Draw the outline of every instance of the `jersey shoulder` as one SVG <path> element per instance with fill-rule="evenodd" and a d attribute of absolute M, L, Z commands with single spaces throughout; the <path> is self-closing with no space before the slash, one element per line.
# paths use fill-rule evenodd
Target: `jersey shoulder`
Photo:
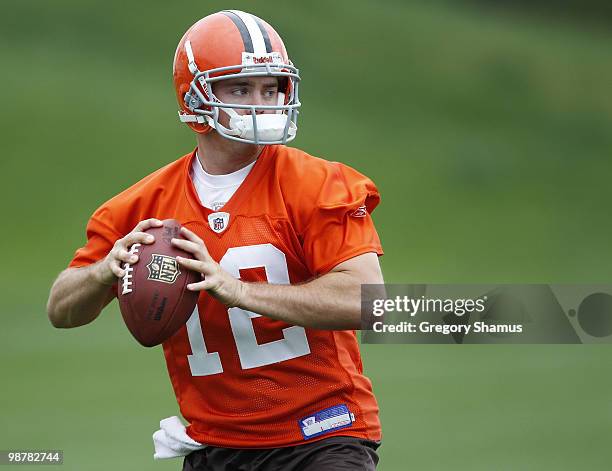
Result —
<path fill-rule="evenodd" d="M 304 225 L 313 213 L 317 210 L 341 208 L 348 210 L 354 210 L 363 206 L 371 213 L 381 200 L 377 187 L 371 179 L 353 168 L 340 162 L 326 160 L 309 154 L 299 149 L 285 146 L 278 146 L 275 165 L 275 175 L 282 193 L 287 208 L 294 217 L 297 225 Z"/>
<path fill-rule="evenodd" d="M 176 202 L 178 196 L 182 190 L 183 179 L 185 175 L 185 170 L 192 153 L 189 153 L 153 172 L 119 193 L 102 204 L 92 215 L 92 219 L 98 219 L 111 226 L 118 235 L 122 235 L 132 230 L 135 224 L 141 220 L 148 218 L 152 214 L 165 212 L 163 206 L 169 202 Z"/>

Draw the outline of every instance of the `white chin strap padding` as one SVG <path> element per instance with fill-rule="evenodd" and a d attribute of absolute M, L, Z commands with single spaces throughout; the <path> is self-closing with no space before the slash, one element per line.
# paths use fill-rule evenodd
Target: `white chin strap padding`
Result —
<path fill-rule="evenodd" d="M 277 104 L 278 106 L 282 106 L 284 103 L 285 98 L 285 94 L 282 92 L 278 92 Z M 277 109 L 276 114 L 282 114 L 282 110 L 278 110 Z"/>
<path fill-rule="evenodd" d="M 287 114 L 260 114 L 256 116 L 258 140 L 267 141 L 272 141 L 281 140 L 283 137 L 288 118 Z M 255 140 L 255 135 L 252 115 L 238 115 L 233 109 L 224 109 L 229 112 L 230 118 L 230 133 L 234 136 L 250 140 Z M 294 137 L 298 127 L 292 122 L 289 123 L 288 138 Z"/>
<path fill-rule="evenodd" d="M 190 122 L 203 124 L 207 122 L 204 116 L 187 114 L 184 114 L 179 111 L 178 113 L 179 117 L 179 120 L 184 123 L 190 123 Z"/>

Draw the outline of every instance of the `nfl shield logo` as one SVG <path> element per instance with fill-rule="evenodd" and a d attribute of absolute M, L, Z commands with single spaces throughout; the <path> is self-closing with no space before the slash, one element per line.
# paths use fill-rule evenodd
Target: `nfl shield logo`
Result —
<path fill-rule="evenodd" d="M 170 256 L 159 254 L 151 254 L 151 260 L 147 266 L 149 273 L 148 280 L 159 281 L 164 283 L 173 284 L 181 273 L 176 259 Z"/>
<path fill-rule="evenodd" d="M 215 233 L 221 233 L 227 228 L 230 216 L 229 213 L 223 212 L 217 212 L 209 215 L 208 217 L 209 225 Z"/>

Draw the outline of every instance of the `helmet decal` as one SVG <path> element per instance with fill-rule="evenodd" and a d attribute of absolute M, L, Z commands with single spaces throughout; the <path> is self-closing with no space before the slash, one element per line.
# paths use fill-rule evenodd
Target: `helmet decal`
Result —
<path fill-rule="evenodd" d="M 244 45 L 244 51 L 257 54 L 270 53 L 272 49 L 269 36 L 261 20 L 256 21 L 254 16 L 240 11 L 231 10 L 221 12 L 231 19 L 240 32 Z"/>

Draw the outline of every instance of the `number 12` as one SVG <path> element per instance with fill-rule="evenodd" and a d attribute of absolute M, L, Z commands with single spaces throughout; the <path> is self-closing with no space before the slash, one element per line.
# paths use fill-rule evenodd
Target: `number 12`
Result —
<path fill-rule="evenodd" d="M 236 307 L 228 310 L 229 320 L 239 356 L 242 368 L 247 369 L 273 364 L 309 354 L 310 350 L 304 327 L 294 326 L 283 329 L 283 339 L 258 345 L 251 319 L 261 315 Z M 264 267 L 268 283 L 279 284 L 289 284 L 289 277 L 285 254 L 271 244 L 254 245 L 230 248 L 220 261 L 220 266 L 234 277 L 239 278 L 241 269 Z M 223 369 L 219 353 L 214 352 L 208 353 L 204 339 L 197 304 L 193 313 L 187 322 L 187 331 L 192 353 L 188 358 L 192 376 L 204 376 L 222 373 Z"/>

